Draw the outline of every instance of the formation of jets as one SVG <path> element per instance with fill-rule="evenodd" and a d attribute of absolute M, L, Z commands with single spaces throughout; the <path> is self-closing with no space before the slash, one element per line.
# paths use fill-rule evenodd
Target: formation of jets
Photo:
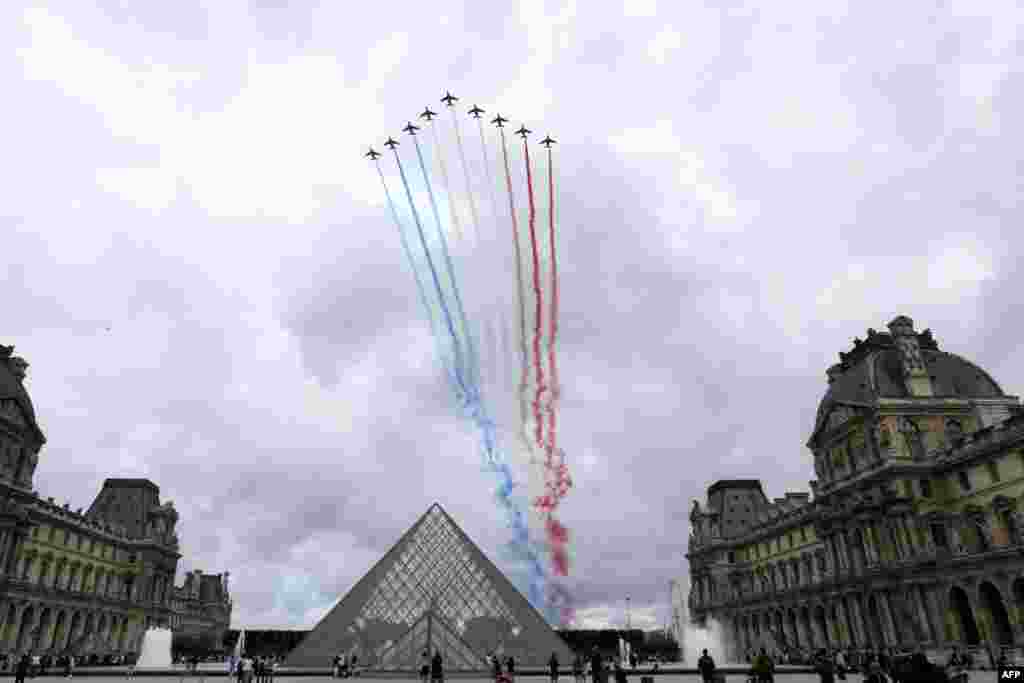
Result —
<path fill-rule="evenodd" d="M 451 109 L 459 99 L 447 91 L 440 101 Z M 467 112 L 476 119 L 480 119 L 485 110 L 474 104 Z M 428 122 L 439 114 L 427 108 L 418 116 Z M 501 129 L 509 120 L 499 114 L 490 122 Z M 402 131 L 415 136 L 417 131 L 421 128 L 409 121 Z M 533 132 L 522 125 L 515 133 L 524 139 Z M 365 156 L 375 162 L 381 155 L 371 147 Z M 401 143 L 390 137 L 383 144 L 393 150 Z M 539 143 L 549 149 L 552 144 L 558 143 L 548 136 Z"/>

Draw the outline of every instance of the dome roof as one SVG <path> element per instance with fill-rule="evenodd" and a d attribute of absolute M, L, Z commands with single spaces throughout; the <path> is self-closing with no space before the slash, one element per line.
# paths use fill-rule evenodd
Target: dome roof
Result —
<path fill-rule="evenodd" d="M 14 347 L 0 347 L 0 401 L 13 400 L 17 403 L 29 425 L 35 433 L 40 442 L 45 443 L 45 438 L 37 423 L 33 405 L 29 396 L 21 380 L 16 373 L 15 363 L 20 363 L 24 366 L 28 366 L 22 360 L 10 355 Z"/>
<path fill-rule="evenodd" d="M 853 351 L 840 354 L 840 363 L 829 369 L 828 373 L 830 385 L 818 408 L 812 439 L 821 431 L 833 407 L 839 405 L 870 407 L 882 398 L 911 398 L 904 381 L 902 355 L 896 344 L 894 335 L 869 329 L 866 342 L 855 338 Z M 920 333 L 912 332 L 912 321 L 901 316 L 890 325 L 891 329 L 898 324 L 908 326 L 919 345 L 921 358 L 930 378 L 934 397 L 963 399 L 976 398 L 989 399 L 1006 397 L 1001 388 L 986 371 L 959 356 L 940 350 L 929 329 Z"/>

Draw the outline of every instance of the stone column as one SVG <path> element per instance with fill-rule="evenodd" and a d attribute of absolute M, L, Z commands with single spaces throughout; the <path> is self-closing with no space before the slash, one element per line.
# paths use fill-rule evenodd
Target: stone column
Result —
<path fill-rule="evenodd" d="M 934 618 L 925 602 L 925 598 L 921 592 L 926 592 L 926 588 L 918 583 L 910 587 L 910 593 L 912 606 L 922 624 L 923 630 L 926 637 L 926 641 L 932 641 L 937 642 L 941 640 L 942 634 L 938 632 L 934 622 Z"/>
<path fill-rule="evenodd" d="M 838 616 L 845 627 L 846 636 L 844 645 L 852 645 L 857 638 L 857 634 L 853 624 L 843 596 L 839 596 L 836 603 Z"/>
<path fill-rule="evenodd" d="M 862 607 L 860 600 L 860 594 L 856 593 L 852 593 L 848 595 L 851 615 L 851 622 L 856 631 L 860 648 L 872 643 L 872 639 L 868 630 L 867 630 Z"/>
<path fill-rule="evenodd" d="M 878 605 L 884 632 L 888 644 L 894 645 L 902 642 L 903 640 L 898 632 L 897 627 L 891 607 L 888 591 L 884 590 L 878 593 Z"/>

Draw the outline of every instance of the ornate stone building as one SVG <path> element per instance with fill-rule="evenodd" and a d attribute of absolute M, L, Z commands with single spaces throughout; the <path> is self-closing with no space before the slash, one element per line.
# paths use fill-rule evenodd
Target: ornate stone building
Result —
<path fill-rule="evenodd" d="M 758 480 L 722 480 L 709 487 L 706 504 L 694 501 L 688 557 L 691 581 L 688 603 L 692 622 L 702 623 L 711 618 L 725 625 L 732 658 L 756 647 L 793 648 L 899 646 L 944 650 L 954 645 L 1024 646 L 1024 418 L 1018 397 L 1008 396 L 986 372 L 962 358 L 940 350 L 930 331 L 916 333 L 909 318 L 897 317 L 884 334 L 872 330 L 827 371 L 829 385 L 807 445 L 813 455 L 817 480 L 810 483 L 813 494 L 793 493 L 769 501 Z"/>
<path fill-rule="evenodd" d="M 171 625 L 176 635 L 180 634 L 182 641 L 187 640 L 202 649 L 211 650 L 220 649 L 230 625 L 232 606 L 228 585 L 229 573 L 217 574 L 205 574 L 200 570 L 187 573 L 182 587 L 174 587 L 172 593 L 172 612 Z"/>
<path fill-rule="evenodd" d="M 53 498 L 43 499 L 34 489 L 34 476 L 40 450 L 46 441 L 23 383 L 27 362 L 12 355 L 13 347 L 0 347 L 0 652 L 76 653 L 83 656 L 137 653 L 144 630 L 153 625 L 171 625 L 173 584 L 180 553 L 175 527 L 178 517 L 172 502 L 160 503 L 158 486 L 145 479 L 107 479 L 88 511 L 54 503 Z"/>

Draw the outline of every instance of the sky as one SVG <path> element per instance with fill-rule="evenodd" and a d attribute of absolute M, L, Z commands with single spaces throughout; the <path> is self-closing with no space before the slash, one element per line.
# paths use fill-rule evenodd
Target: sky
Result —
<path fill-rule="evenodd" d="M 40 493 L 85 508 L 107 477 L 149 477 L 178 508 L 183 570 L 231 571 L 234 628 L 311 627 L 435 500 L 493 557 L 508 538 L 471 429 L 456 417 L 374 169 L 362 155 L 448 91 L 557 139 L 561 297 L 561 436 L 575 484 L 559 513 L 572 534 L 572 582 L 578 627 L 622 626 L 629 596 L 631 624 L 649 629 L 668 622 L 671 579 L 685 580 L 689 509 L 717 478 L 761 478 L 770 497 L 807 489 L 814 472 L 806 443 L 830 366 L 855 338 L 903 313 L 934 332 L 940 347 L 976 361 L 1012 395 L 1024 391 L 1021 339 L 1022 163 L 1024 9 L 1014 2 L 800 3 L 526 2 L 361 3 L 214 0 L 165 3 L 82 2 L 0 3 L 0 130 L 2 338 L 30 363 L 28 385 L 47 441 L 35 476 Z"/>

